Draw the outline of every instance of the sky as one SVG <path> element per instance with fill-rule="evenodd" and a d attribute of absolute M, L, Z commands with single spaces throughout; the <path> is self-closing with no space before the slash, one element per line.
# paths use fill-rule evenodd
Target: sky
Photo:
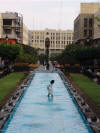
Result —
<path fill-rule="evenodd" d="M 0 10 L 1 14 L 3 12 L 9 11 L 7 12 L 17 12 L 22 14 L 23 16 L 23 20 L 25 25 L 31 30 L 43 30 L 47 28 L 50 29 L 60 29 L 69 30 L 73 30 L 73 26 L 74 20 L 78 15 L 80 11 L 80 3 L 83 2 L 100 2 L 100 0 L 0 0 Z"/>

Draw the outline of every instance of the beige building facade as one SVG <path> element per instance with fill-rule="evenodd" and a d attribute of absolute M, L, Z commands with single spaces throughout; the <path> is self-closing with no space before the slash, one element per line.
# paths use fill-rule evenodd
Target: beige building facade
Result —
<path fill-rule="evenodd" d="M 24 45 L 28 45 L 29 41 L 29 37 L 28 39 L 29 35 L 28 37 L 29 31 L 26 25 L 23 23 L 23 43 Z"/>
<path fill-rule="evenodd" d="M 97 3 L 91 2 L 87 3 L 81 3 L 80 6 L 80 14 L 94 14 L 98 11 L 100 7 L 100 3 L 98 2 L 99 3 L 95 2 Z"/>
<path fill-rule="evenodd" d="M 28 45 L 31 46 L 32 46 L 32 36 L 33 38 L 32 30 L 28 30 Z"/>
<path fill-rule="evenodd" d="M 61 51 L 67 46 L 65 45 L 72 44 L 73 42 L 73 31 L 71 30 L 58 30 L 44 29 L 46 30 L 42 30 L 34 31 L 32 32 L 33 36 L 32 37 L 32 46 L 35 48 L 39 49 L 39 53 L 44 53 L 45 51 L 45 42 L 46 38 L 49 38 L 50 42 L 50 48 L 49 46 L 50 52 L 51 53 L 61 53 Z"/>
<path fill-rule="evenodd" d="M 99 13 L 98 11 L 100 7 L 100 3 L 81 3 L 80 8 L 80 13 L 78 17 L 74 20 L 74 42 L 76 43 L 85 45 L 86 44 L 90 44 L 88 43 L 93 44 L 94 42 L 94 38 L 97 36 L 98 32 L 97 34 L 98 29 L 97 31 L 98 27 L 96 25 L 97 23 L 95 17 L 97 13 L 99 16 L 100 11 Z"/>
<path fill-rule="evenodd" d="M 75 19 L 74 24 L 74 41 L 75 43 L 79 43 L 84 45 L 84 44 L 87 38 L 88 39 L 89 37 L 89 39 L 93 39 L 94 27 L 93 29 L 94 25 L 93 22 L 94 24 L 94 15 L 92 14 L 81 14 Z"/>
<path fill-rule="evenodd" d="M 21 14 L 14 12 L 6 12 L 4 13 L 0 13 L 0 42 L 6 41 L 7 38 L 8 42 L 9 43 L 15 44 L 16 43 L 28 45 L 29 43 L 29 30 L 23 22 L 23 16 Z"/>
<path fill-rule="evenodd" d="M 3 29 L 2 26 L 2 14 L 0 12 L 0 39 L 2 36 Z"/>
<path fill-rule="evenodd" d="M 22 15 L 15 12 L 6 12 L 1 14 L 2 18 L 1 20 L 2 26 L 2 32 L 1 39 L 5 39 L 7 35 L 9 43 L 11 42 L 12 43 L 16 43 L 14 42 L 18 43 L 22 43 L 22 39 L 23 35 L 22 31 L 23 23 L 23 19 Z"/>
<path fill-rule="evenodd" d="M 93 37 L 95 46 L 96 45 L 100 45 L 100 9 L 95 13 L 94 18 L 94 36 Z"/>

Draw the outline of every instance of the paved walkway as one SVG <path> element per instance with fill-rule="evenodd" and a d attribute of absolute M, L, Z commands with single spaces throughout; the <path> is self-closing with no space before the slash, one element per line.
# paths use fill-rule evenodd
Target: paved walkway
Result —
<path fill-rule="evenodd" d="M 39 72 L 57 72 L 59 70 L 57 68 L 53 67 L 52 63 L 50 61 L 49 66 L 49 70 L 46 69 L 46 66 L 41 65 L 34 71 Z"/>

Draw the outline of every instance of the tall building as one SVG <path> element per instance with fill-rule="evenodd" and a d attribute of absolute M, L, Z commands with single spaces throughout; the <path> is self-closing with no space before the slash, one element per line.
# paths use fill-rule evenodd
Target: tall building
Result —
<path fill-rule="evenodd" d="M 93 43 L 95 29 L 94 31 L 94 24 L 95 18 L 94 20 L 95 16 L 94 18 L 96 12 L 98 11 L 100 7 L 100 3 L 81 3 L 80 7 L 81 7 L 80 9 L 80 13 L 78 17 L 74 20 L 74 42 L 79 44 L 83 44 L 84 45 L 90 42 L 91 43 Z"/>
<path fill-rule="evenodd" d="M 91 2 L 87 3 L 81 3 L 80 6 L 80 14 L 95 14 L 98 10 L 100 7 L 100 3 L 95 2 L 97 3 Z"/>
<path fill-rule="evenodd" d="M 94 18 L 94 36 L 93 37 L 94 41 L 94 45 L 100 45 L 100 9 L 95 13 Z"/>
<path fill-rule="evenodd" d="M 66 46 L 67 45 L 73 43 L 73 31 L 71 30 L 54 30 L 47 29 L 43 30 L 40 30 L 31 32 L 33 33 L 32 40 L 32 46 L 38 49 L 39 51 L 39 53 L 44 53 L 45 51 L 45 41 L 47 37 L 48 37 L 50 41 L 50 45 L 49 50 L 50 48 L 50 53 L 60 53 Z"/>
<path fill-rule="evenodd" d="M 2 14 L 0 12 L 0 39 L 2 36 L 2 29 L 3 31 L 2 24 Z"/>
<path fill-rule="evenodd" d="M 74 24 L 74 42 L 77 43 L 84 45 L 85 42 L 86 44 L 85 40 L 86 42 L 86 39 L 89 39 L 87 38 L 92 39 L 93 39 L 94 26 L 93 22 L 94 24 L 94 15 L 92 14 L 81 14 L 75 19 Z"/>
<path fill-rule="evenodd" d="M 29 34 L 29 31 L 25 24 L 23 22 L 23 16 L 21 14 L 14 12 L 4 12 L 6 13 L 1 13 L 0 16 L 0 42 L 6 41 L 6 39 L 8 43 L 14 44 L 16 43 L 28 45 L 29 43 L 29 36 L 28 38 Z"/>
<path fill-rule="evenodd" d="M 22 39 L 23 35 L 22 31 L 23 23 L 23 19 L 22 15 L 19 14 L 15 12 L 8 12 L 4 13 L 1 13 L 0 18 L 1 18 L 0 21 L 0 27 L 1 31 L 0 29 L 1 34 L 0 38 L 0 42 L 4 41 L 6 38 L 7 36 L 8 38 L 8 42 L 11 43 L 22 43 Z"/>
<path fill-rule="evenodd" d="M 33 38 L 32 31 L 30 29 L 28 32 L 28 42 L 29 46 L 32 46 L 32 36 Z"/>
<path fill-rule="evenodd" d="M 28 37 L 29 31 L 25 24 L 23 22 L 23 43 L 24 45 L 28 45 L 29 41 Z"/>

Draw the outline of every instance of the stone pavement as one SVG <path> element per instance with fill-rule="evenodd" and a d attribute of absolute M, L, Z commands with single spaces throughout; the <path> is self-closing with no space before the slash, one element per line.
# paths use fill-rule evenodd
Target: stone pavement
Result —
<path fill-rule="evenodd" d="M 41 65 L 34 71 L 37 72 L 57 72 L 59 70 L 57 68 L 53 67 L 52 63 L 50 61 L 49 66 L 49 70 L 46 69 L 46 66 Z"/>

